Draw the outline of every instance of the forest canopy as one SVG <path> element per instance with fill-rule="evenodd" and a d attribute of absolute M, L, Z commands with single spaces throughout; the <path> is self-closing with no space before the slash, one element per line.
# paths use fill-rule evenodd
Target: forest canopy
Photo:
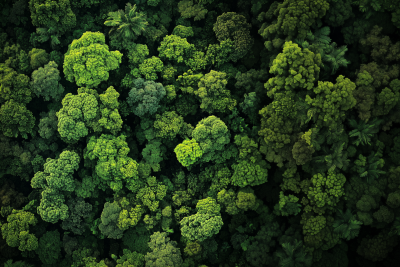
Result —
<path fill-rule="evenodd" d="M 400 0 L 59 0 L 1 0 L 0 8 L 0 266 L 11 267 L 124 267 L 335 267 L 398 266 L 400 259 L 400 157 Z"/>

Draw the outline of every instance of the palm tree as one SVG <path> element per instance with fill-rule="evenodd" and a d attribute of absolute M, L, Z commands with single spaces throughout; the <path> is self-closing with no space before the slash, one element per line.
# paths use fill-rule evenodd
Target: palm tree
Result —
<path fill-rule="evenodd" d="M 279 266 L 282 267 L 294 267 L 307 266 L 311 266 L 312 262 L 312 259 L 310 255 L 306 253 L 303 247 L 303 242 L 300 240 L 295 239 L 291 242 L 283 243 L 282 248 L 277 250 L 276 255 L 279 259 Z"/>
<path fill-rule="evenodd" d="M 363 223 L 357 220 L 356 221 L 356 216 L 352 214 L 352 212 L 348 208 L 344 214 L 342 210 L 338 209 L 336 218 L 333 223 L 333 228 L 335 233 L 339 234 L 340 237 L 347 240 L 347 241 L 354 238 L 358 236 L 360 228 L 362 224 Z"/>
<path fill-rule="evenodd" d="M 38 41 L 42 43 L 48 41 L 50 38 L 51 42 L 51 46 L 54 50 L 56 46 L 61 43 L 59 39 L 61 34 L 60 33 L 56 27 L 51 26 L 51 27 L 40 27 L 36 29 L 37 39 Z"/>
<path fill-rule="evenodd" d="M 331 70 L 331 75 L 332 75 L 336 72 L 339 67 L 344 66 L 342 67 L 347 67 L 347 65 L 352 63 L 344 58 L 345 54 L 348 49 L 346 45 L 337 48 L 337 44 L 334 42 L 329 45 L 330 46 L 325 46 L 325 50 L 324 48 L 323 53 L 322 55 L 321 53 L 322 61 L 329 63 L 332 71 Z"/>
<path fill-rule="evenodd" d="M 371 145 L 370 141 L 373 136 L 379 131 L 379 124 L 384 121 L 383 120 L 379 120 L 375 118 L 369 122 L 371 123 L 369 124 L 362 120 L 358 123 L 353 119 L 350 119 L 349 122 L 352 128 L 356 128 L 355 129 L 349 132 L 349 137 L 357 137 L 357 140 L 352 143 L 356 145 L 357 147 L 360 143 L 363 145 L 367 145 L 365 144 Z"/>
<path fill-rule="evenodd" d="M 122 9 L 115 12 L 109 12 L 107 20 L 103 23 L 107 26 L 111 26 L 113 28 L 109 32 L 110 35 L 115 35 L 118 37 L 122 35 L 124 38 L 133 39 L 137 36 L 141 34 L 141 32 L 146 30 L 146 26 L 148 25 L 145 14 L 136 12 L 136 5 L 133 6 L 128 2 L 125 8 L 125 13 Z"/>

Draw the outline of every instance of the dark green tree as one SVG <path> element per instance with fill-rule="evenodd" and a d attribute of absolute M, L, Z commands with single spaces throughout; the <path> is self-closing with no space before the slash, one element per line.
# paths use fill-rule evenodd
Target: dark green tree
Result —
<path fill-rule="evenodd" d="M 371 137 L 373 137 L 379 130 L 379 124 L 383 121 L 376 118 L 372 119 L 369 124 L 362 120 L 357 123 L 354 119 L 349 119 L 349 123 L 354 130 L 350 131 L 349 134 L 350 137 L 355 137 L 358 139 L 352 143 L 356 145 L 357 147 L 360 143 L 363 145 L 367 145 L 365 144 L 371 145 L 370 140 L 371 142 Z"/>
<path fill-rule="evenodd" d="M 338 234 L 342 238 L 347 240 L 347 241 L 354 238 L 358 236 L 361 226 L 363 223 L 357 220 L 356 219 L 356 215 L 353 215 L 350 209 L 347 209 L 346 212 L 341 211 L 343 210 L 338 210 L 336 218 L 334 222 L 333 223 L 334 232 Z"/>
<path fill-rule="evenodd" d="M 143 32 L 141 31 L 145 31 L 148 24 L 145 14 L 136 11 L 136 5 L 132 6 L 131 3 L 126 3 L 125 11 L 121 10 L 114 12 L 109 12 L 107 20 L 104 23 L 104 25 L 113 27 L 109 32 L 110 36 L 122 37 L 128 39 L 133 40 Z"/>
<path fill-rule="evenodd" d="M 303 244 L 304 243 L 300 240 L 295 239 L 294 241 L 282 244 L 282 249 L 281 249 L 276 252 L 276 256 L 278 256 L 280 260 L 279 262 L 279 266 L 284 267 L 302 267 L 311 266 L 312 262 L 312 257 L 304 251 Z"/>

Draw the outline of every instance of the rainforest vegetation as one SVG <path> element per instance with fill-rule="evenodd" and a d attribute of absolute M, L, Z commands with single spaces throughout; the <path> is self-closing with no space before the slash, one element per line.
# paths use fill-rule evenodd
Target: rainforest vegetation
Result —
<path fill-rule="evenodd" d="M 400 0 L 0 0 L 0 266 L 11 267 L 276 267 L 399 267 L 400 254 Z"/>

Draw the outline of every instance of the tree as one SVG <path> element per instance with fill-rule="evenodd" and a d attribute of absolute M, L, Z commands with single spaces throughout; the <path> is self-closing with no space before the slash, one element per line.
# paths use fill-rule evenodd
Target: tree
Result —
<path fill-rule="evenodd" d="M 251 210 L 256 210 L 259 206 L 259 201 L 257 201 L 257 198 L 255 194 L 254 195 L 254 190 L 249 187 L 247 187 L 239 190 L 237 195 L 236 206 L 240 209 L 246 211 L 250 209 Z"/>
<path fill-rule="evenodd" d="M 248 160 L 240 160 L 237 164 L 233 164 L 232 167 L 234 171 L 231 182 L 234 186 L 244 187 L 249 185 L 253 186 L 262 184 L 268 181 L 268 174 L 267 163 L 263 160 L 256 162 L 246 159 Z"/>
<path fill-rule="evenodd" d="M 295 240 L 289 243 L 283 243 L 282 245 L 282 249 L 278 250 L 276 254 L 279 258 L 279 266 L 284 267 L 304 267 L 308 266 L 308 267 L 312 265 L 312 259 L 310 255 L 305 252 L 303 246 L 303 242 L 300 240 L 295 239 Z"/>
<path fill-rule="evenodd" d="M 61 253 L 61 249 L 63 246 L 63 244 L 60 238 L 60 234 L 57 229 L 53 231 L 47 231 L 39 240 L 39 246 L 36 252 L 37 252 L 38 255 L 43 264 L 56 264 Z"/>
<path fill-rule="evenodd" d="M 170 241 L 170 239 L 165 232 L 159 233 L 161 232 L 155 232 L 150 236 L 150 240 L 148 243 L 149 248 L 153 251 L 147 253 L 145 257 L 146 267 L 177 267 L 182 265 L 182 259 L 180 250 L 177 246 L 177 242 L 173 241 Z"/>
<path fill-rule="evenodd" d="M 43 43 L 49 40 L 50 40 L 50 44 L 52 48 L 52 49 L 56 49 L 57 45 L 61 44 L 61 33 L 59 29 L 52 26 L 50 27 L 42 27 L 36 28 L 36 33 L 32 33 L 31 35 L 30 42 L 36 46 L 37 42 Z M 54 50 L 52 51 L 56 51 L 58 50 Z"/>
<path fill-rule="evenodd" d="M 113 134 L 117 134 L 122 128 L 123 121 L 118 111 L 119 104 L 118 99 L 120 95 L 114 88 L 114 87 L 110 85 L 104 93 L 99 95 L 99 98 L 101 102 L 99 109 L 102 117 L 98 120 L 99 126 L 112 133 Z"/>
<path fill-rule="evenodd" d="M 85 232 L 86 228 L 86 223 L 82 220 L 90 217 L 92 209 L 92 205 L 84 201 L 83 198 L 77 197 L 79 198 L 70 199 L 67 203 L 69 211 L 69 217 L 63 221 L 61 226 L 63 230 L 70 231 L 77 235 L 81 235 Z"/>
<path fill-rule="evenodd" d="M 204 19 L 208 11 L 201 3 L 196 4 L 195 5 L 193 0 L 183 0 L 178 3 L 178 9 L 182 17 L 186 19 L 194 17 L 194 21 L 198 21 L 199 20 Z"/>
<path fill-rule="evenodd" d="M 347 46 L 342 46 L 338 48 L 336 43 L 332 41 L 329 36 L 330 32 L 330 28 L 326 26 L 318 29 L 313 33 L 310 30 L 307 34 L 306 39 L 296 39 L 295 42 L 299 44 L 303 48 L 307 48 L 316 54 L 319 53 L 323 62 L 327 64 L 321 64 L 325 71 L 324 75 L 323 75 L 325 79 L 329 77 L 329 75 L 334 75 L 340 66 L 346 67 L 351 62 L 344 58 L 345 54 L 347 50 Z"/>
<path fill-rule="evenodd" d="M 110 36 L 115 37 L 121 37 L 125 39 L 132 40 L 132 41 L 144 31 L 145 31 L 148 24 L 146 20 L 146 15 L 142 13 L 136 12 L 136 3 L 133 7 L 131 3 L 127 3 L 125 9 L 125 13 L 122 9 L 115 12 L 109 12 L 107 20 L 104 23 L 104 25 L 113 27 L 109 32 Z"/>
<path fill-rule="evenodd" d="M 253 45 L 254 41 L 251 37 L 250 32 L 251 25 L 246 22 L 246 18 L 242 15 L 238 14 L 235 12 L 227 12 L 217 17 L 217 21 L 214 25 L 213 29 L 219 42 L 229 39 L 234 41 L 234 47 L 235 49 L 233 54 L 229 57 L 235 62 L 242 58 L 249 52 Z"/>
<path fill-rule="evenodd" d="M 125 182 L 128 189 L 134 187 L 138 178 L 138 165 L 136 161 L 127 156 L 130 150 L 128 147 L 126 140 L 126 136 L 122 135 L 116 137 L 112 135 L 103 134 L 98 138 L 92 136 L 89 140 L 86 148 L 84 152 L 84 158 L 87 160 L 93 161 L 96 173 L 100 179 L 96 182 L 102 188 L 110 188 L 116 192 L 123 188 L 123 182 Z"/>
<path fill-rule="evenodd" d="M 375 89 L 373 85 L 374 79 L 366 70 L 358 72 L 356 83 L 357 88 L 353 92 L 354 97 L 356 101 L 355 109 L 358 110 L 358 117 L 362 120 L 366 121 L 370 119 L 371 115 L 371 110 L 374 103 L 375 95 Z"/>
<path fill-rule="evenodd" d="M 186 38 L 182 38 L 176 35 L 168 35 L 163 38 L 163 40 L 158 48 L 160 58 L 164 58 L 177 63 L 182 63 L 187 61 L 191 57 L 195 50 L 195 46 L 187 42 Z"/>
<path fill-rule="evenodd" d="M 283 43 L 281 39 L 278 36 L 282 35 L 287 36 L 286 40 L 297 38 L 301 39 L 305 38 L 310 28 L 316 21 L 324 16 L 329 8 L 329 3 L 325 0 L 310 0 L 306 1 L 286 0 L 284 2 L 273 6 L 272 13 L 270 19 L 275 21 L 273 23 L 265 22 L 260 29 L 259 32 L 262 37 L 267 40 L 265 45 L 270 52 L 274 48 L 280 48 Z"/>
<path fill-rule="evenodd" d="M 146 186 L 141 188 L 137 193 L 136 197 L 138 201 L 142 202 L 144 206 L 148 207 L 149 211 L 155 212 L 159 209 L 159 205 L 162 200 L 163 200 L 167 193 L 167 186 L 162 184 L 161 182 L 157 182 L 156 177 L 152 176 L 147 177 L 147 184 Z"/>
<path fill-rule="evenodd" d="M 221 228 L 223 224 L 222 218 L 220 212 L 220 205 L 213 199 L 209 197 L 205 199 L 199 200 L 196 206 L 197 213 L 184 218 L 180 221 L 181 227 L 181 234 L 189 240 L 193 241 L 197 240 L 201 242 L 214 235 L 218 233 Z"/>
<path fill-rule="evenodd" d="M 365 47 L 372 47 L 371 52 L 371 56 L 374 61 L 378 63 L 382 63 L 387 64 L 392 61 L 397 62 L 400 58 L 400 56 L 398 52 L 400 48 L 400 42 L 396 42 L 394 45 L 388 36 L 381 36 L 381 32 L 383 28 L 376 25 L 372 29 L 369 34 L 367 34 L 365 38 L 360 39 L 360 44 Z"/>
<path fill-rule="evenodd" d="M 1 87 L 0 92 L 0 103 L 6 102 L 8 100 L 12 99 L 17 102 L 26 104 L 32 100 L 32 90 L 29 86 L 29 77 L 23 74 L 19 74 L 12 68 L 3 63 L 0 63 L 0 83 Z"/>
<path fill-rule="evenodd" d="M 172 141 L 180 131 L 184 124 L 183 117 L 178 115 L 175 111 L 167 111 L 160 115 L 156 113 L 156 119 L 154 122 L 155 133 L 156 137 L 157 137 L 165 139 L 170 140 Z"/>
<path fill-rule="evenodd" d="M 206 162 L 212 161 L 219 157 L 218 153 L 221 153 L 226 147 L 226 145 L 230 143 L 230 136 L 228 128 L 222 120 L 214 116 L 209 116 L 209 117 L 202 119 L 196 126 L 192 133 L 192 138 L 196 140 L 200 147 L 203 152 L 203 156 L 201 157 L 201 161 Z"/>
<path fill-rule="evenodd" d="M 190 139 L 192 140 L 185 140 L 174 149 L 174 151 L 176 154 L 178 160 L 183 166 L 187 167 L 193 164 L 198 161 L 198 159 L 202 157 L 203 152 L 198 144 L 195 139 Z"/>
<path fill-rule="evenodd" d="M 60 0 L 56 1 L 44 0 L 29 0 L 29 7 L 31 14 L 32 24 L 37 27 L 45 26 L 48 27 L 54 27 L 59 28 L 61 32 L 65 32 L 75 27 L 76 23 L 76 17 L 71 8 L 70 4 L 70 0 Z"/>
<path fill-rule="evenodd" d="M 10 247 L 17 247 L 21 251 L 33 251 L 37 249 L 38 245 L 38 241 L 37 237 L 33 234 L 29 232 L 29 226 L 32 225 L 32 226 L 36 225 L 37 221 L 33 213 L 27 211 L 17 210 L 12 210 L 11 214 L 7 216 L 7 223 L 2 224 L 1 227 L 2 236 Z"/>
<path fill-rule="evenodd" d="M 36 173 L 35 174 L 31 181 L 32 188 L 40 188 L 44 189 L 40 203 L 37 212 L 42 218 L 45 221 L 52 223 L 56 223 L 60 220 L 64 220 L 68 218 L 68 207 L 65 203 L 65 198 L 64 194 L 67 192 L 73 192 L 76 187 L 76 183 L 72 173 L 78 170 L 80 159 L 79 155 L 75 152 L 69 151 L 63 151 L 60 155 L 58 159 L 50 159 L 49 157 L 44 165 L 44 170 Z"/>
<path fill-rule="evenodd" d="M 174 29 L 172 33 L 174 35 L 180 36 L 182 38 L 192 37 L 194 36 L 194 32 L 192 27 L 187 27 L 183 25 L 177 25 Z"/>
<path fill-rule="evenodd" d="M 18 72 L 19 73 L 25 74 L 27 75 L 32 71 L 30 63 L 30 59 L 27 53 L 21 48 L 20 44 L 10 44 L 9 42 L 5 42 L 6 38 L 7 37 L 3 35 L 3 42 L 4 46 L 3 50 L 0 50 L 0 57 L 1 61 L 5 63 L 5 65 L 12 68 Z"/>
<path fill-rule="evenodd" d="M 284 195 L 283 191 L 280 191 L 279 199 L 280 197 L 279 203 L 276 204 L 274 213 L 283 216 L 297 215 L 301 210 L 301 204 L 297 203 L 300 199 L 295 196 L 290 194 L 287 196 Z"/>
<path fill-rule="evenodd" d="M 135 251 L 131 251 L 127 249 L 123 249 L 123 254 L 119 259 L 113 254 L 110 256 L 115 259 L 117 263 L 116 267 L 134 266 L 135 267 L 143 267 L 145 262 L 145 256 Z"/>
<path fill-rule="evenodd" d="M 50 97 L 57 101 L 59 101 L 63 95 L 64 89 L 62 85 L 58 82 L 61 80 L 59 73 L 58 66 L 54 61 L 51 61 L 43 67 L 33 71 L 32 76 L 32 80 L 30 83 L 31 88 L 36 95 L 38 97 L 42 96 L 46 101 L 50 101 Z"/>
<path fill-rule="evenodd" d="M 151 115 L 155 113 L 160 106 L 159 103 L 162 98 L 166 95 L 165 87 L 160 83 L 156 83 L 153 81 L 148 81 L 141 78 L 137 78 L 133 83 L 134 87 L 130 90 L 129 95 L 127 99 L 127 102 L 132 109 L 134 114 L 137 116 L 142 117 L 147 114 L 147 113 Z"/>
<path fill-rule="evenodd" d="M 200 108 L 206 111 L 211 114 L 218 112 L 226 113 L 232 110 L 236 105 L 236 100 L 231 97 L 230 91 L 226 89 L 227 82 L 226 77 L 226 73 L 212 70 L 211 69 L 210 73 L 205 74 L 200 80 L 198 84 L 199 89 L 193 93 L 201 99 L 201 103 Z"/>
<path fill-rule="evenodd" d="M 149 142 L 142 151 L 143 160 L 153 169 L 153 171 L 157 172 L 161 170 L 159 162 L 160 163 L 163 159 L 163 157 L 166 153 L 166 147 L 162 145 L 161 141 L 157 140 L 158 139 L 154 139 L 149 141 Z"/>
<path fill-rule="evenodd" d="M 101 223 L 99 226 L 99 228 L 102 234 L 104 234 L 107 238 L 116 239 L 121 239 L 123 235 L 123 230 L 119 229 L 117 225 L 118 220 L 121 209 L 116 202 L 111 203 L 109 202 L 105 202 L 103 210 L 101 214 Z"/>
<path fill-rule="evenodd" d="M 58 118 L 58 131 L 65 142 L 74 143 L 78 141 L 83 137 L 87 136 L 89 132 L 89 128 L 98 128 L 98 121 L 100 118 L 100 113 L 98 105 L 98 95 L 95 90 L 84 88 L 78 88 L 78 95 L 67 94 L 61 102 L 63 106 L 56 114 Z"/>
<path fill-rule="evenodd" d="M 352 212 L 348 208 L 345 213 L 341 210 L 338 210 L 337 216 L 334 222 L 333 223 L 334 232 L 339 234 L 341 238 L 342 238 L 348 241 L 358 236 L 362 224 L 363 223 L 357 220 L 356 221 L 356 216 L 352 214 Z"/>
<path fill-rule="evenodd" d="M 235 50 L 235 46 L 234 42 L 230 39 L 225 39 L 227 40 L 222 41 L 218 44 L 209 44 L 209 45 L 206 51 L 206 58 L 207 64 L 220 68 L 222 66 L 232 60 L 231 57 L 234 54 Z"/>
<path fill-rule="evenodd" d="M 370 183 L 377 179 L 378 179 L 381 174 L 385 174 L 386 172 L 381 170 L 381 168 L 385 165 L 385 161 L 381 158 L 382 154 L 371 152 L 371 154 L 367 157 L 365 157 L 361 154 L 359 154 L 359 158 L 358 159 L 354 161 L 354 165 L 353 169 L 357 172 L 360 177 L 366 178 L 367 183 Z"/>
<path fill-rule="evenodd" d="M 269 72 L 277 76 L 269 79 L 264 85 L 267 90 L 267 94 L 270 98 L 277 92 L 281 90 L 290 90 L 303 88 L 309 90 L 314 88 L 314 83 L 318 80 L 321 62 L 321 57 L 319 54 L 315 54 L 307 49 L 301 49 L 297 44 L 290 42 L 285 42 L 282 53 L 278 54 Z"/>
<path fill-rule="evenodd" d="M 157 57 L 154 56 L 152 57 L 144 60 L 139 66 L 139 70 L 140 74 L 144 76 L 146 80 L 152 80 L 154 81 L 158 79 L 157 72 L 161 72 L 164 68 L 163 62 Z"/>
<path fill-rule="evenodd" d="M 346 181 L 346 177 L 342 174 L 334 171 L 328 171 L 327 175 L 320 173 L 313 175 L 310 186 L 306 191 L 308 199 L 310 200 L 311 205 L 314 205 L 320 208 L 331 208 L 336 206 L 342 196 L 345 194 L 343 185 L 344 185 Z"/>
<path fill-rule="evenodd" d="M 317 124 L 323 126 L 329 127 L 329 129 L 338 129 L 338 125 L 344 120 L 346 111 L 352 108 L 356 105 L 356 100 L 353 95 L 353 92 L 357 86 L 351 80 L 341 75 L 339 75 L 336 80 L 336 84 L 329 82 L 318 82 L 318 86 L 313 89 L 316 94 L 317 94 L 315 98 L 311 98 L 308 94 L 306 97 L 306 102 L 314 108 L 317 115 Z"/>
<path fill-rule="evenodd" d="M 335 2 L 331 2 L 330 5 L 329 9 L 326 13 L 324 19 L 327 24 L 333 27 L 337 27 L 342 26 L 345 22 L 347 20 L 354 15 L 352 11 L 351 1 L 341 0 L 340 0 Z"/>
<path fill-rule="evenodd" d="M 109 71 L 117 69 L 121 62 L 122 54 L 118 51 L 109 51 L 108 45 L 105 44 L 105 37 L 103 33 L 86 31 L 79 39 L 73 41 L 69 47 L 64 60 L 64 71 L 65 77 L 68 81 L 73 82 L 75 81 L 78 86 L 96 87 L 103 81 L 107 81 L 109 77 Z"/>
<path fill-rule="evenodd" d="M 12 137 L 18 137 L 20 134 L 23 138 L 27 139 L 29 134 L 33 135 L 33 129 L 35 125 L 35 119 L 32 113 L 28 110 L 24 104 L 20 104 L 12 99 L 1 105 L 0 111 L 0 129 L 5 136 Z"/>
<path fill-rule="evenodd" d="M 28 54 L 31 60 L 30 59 L 31 68 L 34 70 L 39 69 L 37 68 L 42 67 L 49 62 L 49 55 L 45 50 L 41 49 L 33 48 Z"/>
<path fill-rule="evenodd" d="M 371 120 L 370 124 L 366 124 L 365 121 L 360 120 L 358 124 L 354 119 L 349 120 L 350 125 L 355 129 L 349 132 L 349 137 L 358 137 L 356 138 L 358 139 L 353 142 L 357 147 L 360 143 L 363 145 L 367 145 L 365 144 L 371 145 L 370 140 L 371 142 L 371 137 L 379 131 L 379 124 L 383 121 L 376 119 L 378 118 L 373 118 L 375 119 Z"/>

